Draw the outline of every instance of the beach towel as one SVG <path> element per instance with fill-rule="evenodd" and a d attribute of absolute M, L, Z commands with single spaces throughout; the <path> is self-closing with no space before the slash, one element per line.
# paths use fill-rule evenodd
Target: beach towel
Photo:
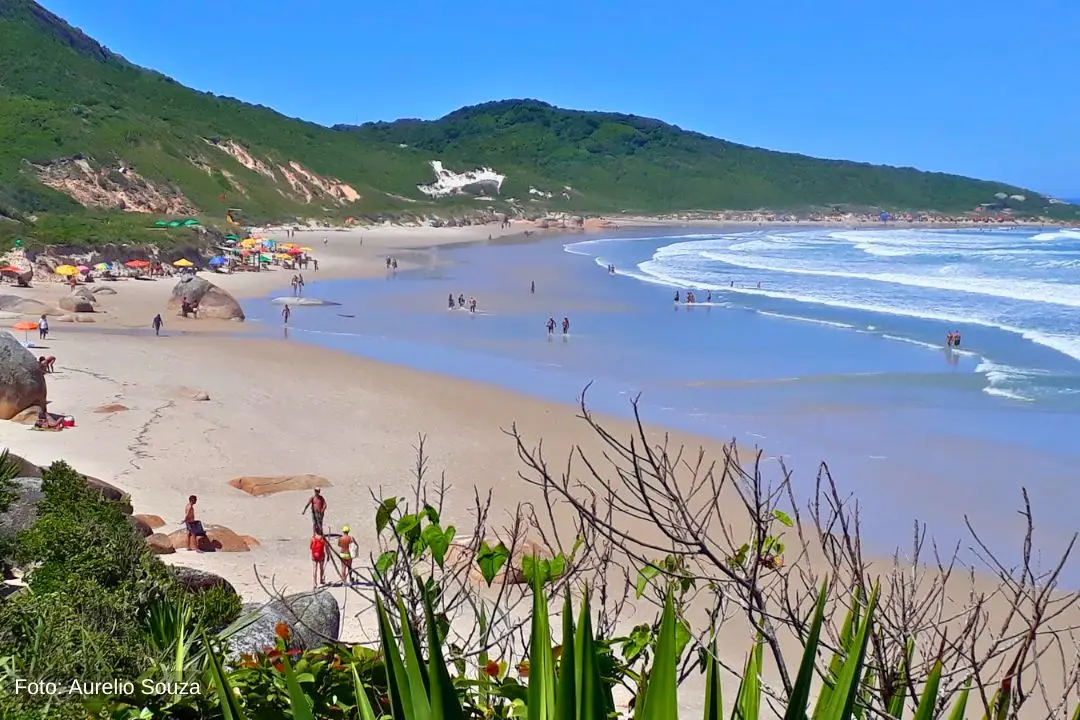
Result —
<path fill-rule="evenodd" d="M 53 432 L 60 431 L 66 428 L 62 426 L 47 428 L 41 427 L 34 425 L 29 428 L 30 430 L 35 431 L 42 431 Z"/>

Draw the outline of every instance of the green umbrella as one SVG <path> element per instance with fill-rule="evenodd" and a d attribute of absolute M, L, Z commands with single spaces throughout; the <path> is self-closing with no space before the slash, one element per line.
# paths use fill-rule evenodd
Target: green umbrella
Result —
<path fill-rule="evenodd" d="M 237 241 L 240 239 L 234 234 L 225 234 L 224 238 L 230 240 Z"/>
<path fill-rule="evenodd" d="M 155 227 L 166 227 L 168 226 L 168 222 L 163 220 L 159 220 L 154 223 Z"/>
<path fill-rule="evenodd" d="M 201 225 L 199 221 L 195 219 L 187 219 L 182 222 L 182 225 L 190 227 L 191 226 L 196 226 Z"/>
<path fill-rule="evenodd" d="M 169 222 L 168 221 L 167 226 L 170 228 L 175 228 L 180 227 L 182 223 L 180 221 L 174 220 Z"/>

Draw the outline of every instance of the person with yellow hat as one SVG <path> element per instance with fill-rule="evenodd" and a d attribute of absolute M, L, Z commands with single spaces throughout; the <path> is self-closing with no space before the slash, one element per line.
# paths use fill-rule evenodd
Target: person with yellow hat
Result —
<path fill-rule="evenodd" d="M 350 534 L 350 527 L 346 524 L 342 529 L 342 535 L 338 540 L 339 556 L 342 562 L 341 571 L 342 580 L 343 584 L 349 584 L 351 573 L 352 572 L 353 548 L 358 546 L 355 539 Z"/>

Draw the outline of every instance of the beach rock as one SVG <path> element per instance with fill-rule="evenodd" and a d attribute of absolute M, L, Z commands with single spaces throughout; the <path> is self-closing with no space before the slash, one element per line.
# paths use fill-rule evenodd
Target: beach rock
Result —
<path fill-rule="evenodd" d="M 174 554 L 176 551 L 169 536 L 161 533 L 154 533 L 146 538 L 147 545 L 153 553 L 160 555 L 165 554 Z"/>
<path fill-rule="evenodd" d="M 247 545 L 250 550 L 253 550 L 261 546 L 261 543 L 255 538 L 249 535 L 239 535 Z"/>
<path fill-rule="evenodd" d="M 227 527 L 216 525 L 203 525 L 207 535 L 198 539 L 198 547 L 205 552 L 247 552 L 250 548 L 244 538 Z M 187 547 L 187 529 L 181 529 L 169 534 L 174 548 L 182 549 Z"/>
<path fill-rule="evenodd" d="M 116 487 L 106 482 L 91 476 L 83 475 L 83 479 L 90 488 L 98 491 L 104 499 L 117 503 L 121 505 L 121 511 L 126 515 L 131 515 L 133 511 L 128 495 L 123 491 Z"/>
<path fill-rule="evenodd" d="M 42 481 L 40 477 L 21 477 L 13 479 L 12 486 L 13 500 L 5 511 L 0 514 L 0 538 L 7 539 L 14 539 L 17 534 L 30 528 L 37 519 L 37 507 L 43 498 L 42 487 Z"/>
<path fill-rule="evenodd" d="M 75 317 L 69 314 L 66 314 L 55 317 L 55 321 L 58 322 L 67 323 L 71 323 L 75 322 Z"/>
<path fill-rule="evenodd" d="M 189 592 L 199 592 L 214 588 L 220 588 L 233 595 L 237 594 L 235 588 L 225 579 L 212 573 L 205 571 L 180 565 L 172 565 L 171 570 L 172 574 L 179 585 Z"/>
<path fill-rule="evenodd" d="M 16 313 L 23 315 L 30 314 L 38 316 L 43 313 L 52 315 L 56 314 L 54 310 L 44 303 L 40 301 L 16 295 L 0 295 L 0 310 Z"/>
<path fill-rule="evenodd" d="M 179 314 L 183 298 L 187 297 L 189 302 L 198 303 L 198 317 L 203 318 L 244 321 L 245 315 L 238 301 L 228 292 L 197 276 L 186 276 L 180 280 L 172 290 L 172 295 L 165 308 Z"/>
<path fill-rule="evenodd" d="M 209 394 L 205 391 L 196 391 L 191 394 L 191 399 L 195 401 L 205 402 L 210 400 Z"/>
<path fill-rule="evenodd" d="M 93 288 L 92 292 L 95 296 L 100 295 L 116 295 L 117 291 L 113 288 L 106 286 L 98 286 Z"/>
<path fill-rule="evenodd" d="M 232 479 L 228 484 L 233 487 L 256 497 L 289 491 L 297 491 L 328 487 L 332 485 L 329 480 L 320 476 L 308 474 L 289 476 L 272 476 L 268 477 L 256 476 L 245 476 Z"/>
<path fill-rule="evenodd" d="M 18 463 L 19 467 L 17 476 L 27 478 L 42 478 L 42 468 L 26 459 L 8 450 L 8 461 L 14 463 Z M 34 408 L 35 415 L 36 420 L 36 408 Z"/>
<path fill-rule="evenodd" d="M 0 419 L 10 419 L 31 406 L 45 407 L 47 400 L 46 379 L 34 355 L 27 349 L 10 333 L 0 333 Z"/>
<path fill-rule="evenodd" d="M 329 642 L 338 640 L 340 629 L 340 611 L 337 601 L 331 593 L 324 589 L 282 597 L 262 605 L 256 604 L 244 604 L 243 614 L 255 613 L 255 622 L 229 639 L 229 658 L 236 659 L 242 654 L 256 654 L 275 647 L 276 641 L 275 627 L 280 623 L 286 624 L 290 631 L 289 646 L 303 650 L 319 647 Z"/>
<path fill-rule="evenodd" d="M 73 317 L 73 321 L 77 323 L 95 323 L 96 319 L 91 314 L 85 313 L 76 313 Z"/>
<path fill-rule="evenodd" d="M 9 420 L 12 422 L 28 426 L 35 424 L 36 421 L 41 409 L 39 406 L 31 406 L 18 413 Z"/>
<path fill-rule="evenodd" d="M 116 403 L 110 403 L 108 404 L 99 406 L 92 411 L 96 413 L 109 413 L 122 412 L 131 409 L 122 404 Z"/>
<path fill-rule="evenodd" d="M 134 517 L 149 527 L 155 530 L 162 527 L 167 523 L 159 516 L 151 514 L 135 514 Z"/>
<path fill-rule="evenodd" d="M 72 296 L 84 298 L 92 303 L 97 301 L 95 297 L 94 291 L 91 287 L 84 285 L 79 285 L 72 292 Z"/>
<path fill-rule="evenodd" d="M 83 296 L 74 294 L 61 297 L 58 303 L 58 307 L 62 310 L 75 313 L 90 313 L 94 312 L 94 306 L 92 301 Z"/>
<path fill-rule="evenodd" d="M 128 522 L 137 533 L 143 538 L 147 538 L 154 534 L 154 529 L 145 523 L 139 520 L 136 516 L 132 515 L 127 517 Z"/>

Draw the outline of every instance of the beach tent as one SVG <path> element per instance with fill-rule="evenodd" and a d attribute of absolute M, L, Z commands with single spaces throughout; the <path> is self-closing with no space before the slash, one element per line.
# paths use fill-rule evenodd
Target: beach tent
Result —
<path fill-rule="evenodd" d="M 57 274 L 63 276 L 70 276 L 75 275 L 79 273 L 79 269 L 77 267 L 69 265 L 60 265 L 55 268 L 54 271 Z"/>
<path fill-rule="evenodd" d="M 182 258 L 172 263 L 176 267 L 191 267 L 195 264 L 186 259 Z"/>

